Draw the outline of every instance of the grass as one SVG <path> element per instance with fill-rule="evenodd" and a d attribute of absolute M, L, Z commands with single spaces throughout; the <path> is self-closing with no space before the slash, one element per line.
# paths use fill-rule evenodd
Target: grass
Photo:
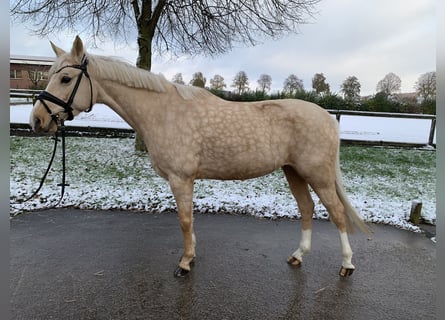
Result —
<path fill-rule="evenodd" d="M 126 138 L 101 138 L 67 137 L 67 181 L 69 185 L 63 205 L 88 209 L 123 209 L 153 211 L 160 211 L 176 208 L 167 183 L 154 172 L 146 154 L 134 151 L 134 140 Z M 436 214 L 435 210 L 436 156 L 435 151 L 427 150 L 376 147 L 342 146 L 340 157 L 345 186 L 353 204 L 357 208 L 367 221 L 387 223 L 406 227 L 405 218 L 410 208 L 411 200 L 422 199 L 424 217 L 427 221 L 434 222 Z M 217 212 L 222 211 L 253 214 L 267 217 L 282 216 L 299 216 L 285 179 L 280 170 L 264 177 L 243 181 L 197 181 L 195 185 L 195 210 L 207 212 Z M 55 185 L 61 181 L 60 153 L 59 152 L 39 198 L 25 204 L 19 204 L 36 189 L 50 159 L 53 142 L 49 137 L 27 137 L 11 136 L 10 141 L 10 160 L 11 168 L 10 207 L 12 213 L 41 208 L 58 199 L 60 189 Z M 326 218 L 327 214 L 323 207 L 317 203 L 315 218 Z"/>
<path fill-rule="evenodd" d="M 435 173 L 436 155 L 434 151 L 418 149 L 346 146 L 341 148 L 341 165 L 344 178 L 347 182 L 347 189 L 358 188 L 363 192 L 370 195 L 375 194 L 384 194 L 388 196 L 407 198 L 422 198 L 426 192 L 434 197 L 434 193 L 436 180 Z"/>

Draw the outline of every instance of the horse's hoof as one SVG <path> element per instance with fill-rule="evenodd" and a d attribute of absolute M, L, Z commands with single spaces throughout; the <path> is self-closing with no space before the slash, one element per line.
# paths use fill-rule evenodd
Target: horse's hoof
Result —
<path fill-rule="evenodd" d="M 191 271 L 181 268 L 179 265 L 174 272 L 174 276 L 178 278 L 183 278 Z"/>
<path fill-rule="evenodd" d="M 287 260 L 287 262 L 288 264 L 296 267 L 300 267 L 302 262 L 298 259 L 292 256 L 290 256 Z"/>
<path fill-rule="evenodd" d="M 355 269 L 347 268 L 346 268 L 342 266 L 339 273 L 340 276 L 343 277 L 351 276 L 354 270 Z"/>

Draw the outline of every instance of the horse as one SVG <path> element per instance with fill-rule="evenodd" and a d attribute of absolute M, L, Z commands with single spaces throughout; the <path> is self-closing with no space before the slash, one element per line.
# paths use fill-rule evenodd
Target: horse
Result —
<path fill-rule="evenodd" d="M 175 277 L 184 277 L 189 273 L 194 262 L 196 241 L 193 226 L 193 198 L 194 180 L 200 179 L 240 180 L 253 178 L 268 174 L 281 168 L 286 178 L 301 215 L 301 235 L 298 248 L 286 259 L 291 266 L 300 267 L 304 256 L 311 250 L 312 224 L 314 206 L 309 187 L 316 193 L 339 232 L 342 260 L 339 276 L 349 277 L 356 268 L 352 263 L 352 252 L 348 237 L 357 228 L 369 234 L 369 228 L 349 201 L 343 185 L 339 161 L 339 133 L 337 121 L 324 109 L 313 103 L 295 99 L 287 99 L 253 102 L 233 102 L 222 99 L 202 88 L 181 85 L 168 81 L 164 77 L 136 67 L 115 58 L 86 53 L 82 40 L 77 35 L 68 53 L 50 42 L 57 57 L 49 72 L 49 81 L 45 90 L 40 93 L 30 115 L 30 125 L 35 133 L 55 134 L 61 122 L 71 120 L 80 113 L 90 111 L 95 103 L 103 103 L 120 115 L 143 139 L 152 165 L 157 174 L 166 179 L 174 196 L 182 232 L 184 249 L 179 263 L 174 272 Z"/>

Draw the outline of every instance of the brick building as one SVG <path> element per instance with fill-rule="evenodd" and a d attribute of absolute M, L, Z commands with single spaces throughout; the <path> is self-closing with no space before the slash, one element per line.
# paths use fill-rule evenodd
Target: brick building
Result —
<path fill-rule="evenodd" d="M 48 80 L 48 72 L 51 66 L 55 62 L 55 57 L 40 57 L 34 56 L 14 55 L 10 55 L 10 89 L 43 89 L 46 87 Z"/>

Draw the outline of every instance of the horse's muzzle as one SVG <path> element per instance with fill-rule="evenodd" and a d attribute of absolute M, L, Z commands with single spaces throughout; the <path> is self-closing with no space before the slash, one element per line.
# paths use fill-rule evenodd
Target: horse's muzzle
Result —
<path fill-rule="evenodd" d="M 36 133 L 43 134 L 54 134 L 57 130 L 57 124 L 51 116 L 45 111 L 37 105 L 35 105 L 31 113 L 29 123 L 32 129 Z"/>

